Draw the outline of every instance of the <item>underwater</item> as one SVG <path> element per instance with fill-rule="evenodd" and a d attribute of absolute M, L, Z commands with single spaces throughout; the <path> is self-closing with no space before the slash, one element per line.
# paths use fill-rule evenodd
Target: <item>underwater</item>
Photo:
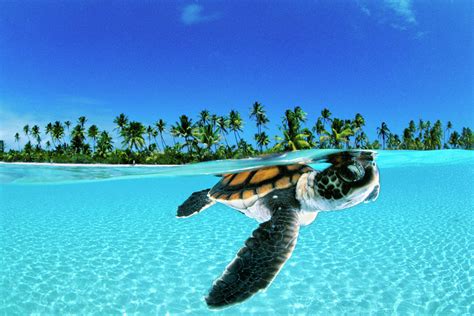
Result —
<path fill-rule="evenodd" d="M 214 281 L 223 271 L 258 225 L 256 221 L 220 203 L 191 218 L 176 218 L 177 207 L 193 192 L 212 187 L 220 179 L 214 175 L 273 165 L 308 163 L 317 170 L 328 166 L 321 159 L 338 151 L 309 150 L 258 159 L 230 160 L 171 167 L 162 166 L 132 167 L 0 164 L 0 198 L 2 202 L 0 238 L 0 255 L 3 267 L 0 271 L 0 314 L 168 314 L 172 315 L 203 314 L 210 312 L 204 299 Z M 460 150 L 438 151 L 380 151 L 375 155 L 380 174 L 380 194 L 376 201 L 340 211 L 320 212 L 313 224 L 301 228 L 294 252 L 270 286 L 242 303 L 218 311 L 224 315 L 312 314 L 445 314 L 468 315 L 474 313 L 472 290 L 474 231 L 472 223 L 474 172 L 474 152 Z"/>

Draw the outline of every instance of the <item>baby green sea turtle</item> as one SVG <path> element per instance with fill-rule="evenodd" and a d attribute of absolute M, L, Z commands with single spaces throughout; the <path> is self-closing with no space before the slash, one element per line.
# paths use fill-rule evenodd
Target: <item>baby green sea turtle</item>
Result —
<path fill-rule="evenodd" d="M 320 211 L 341 210 L 365 202 L 376 200 L 379 192 L 379 171 L 372 156 L 354 156 L 334 155 L 329 160 L 331 166 L 322 171 L 317 171 L 307 165 L 297 164 L 265 167 L 255 170 L 232 174 L 224 174 L 219 182 L 212 188 L 193 193 L 178 209 L 177 217 L 188 217 L 194 215 L 218 202 L 222 203 L 237 210 L 261 223 L 222 274 L 214 283 L 206 299 L 208 307 L 217 308 L 241 302 L 268 286 L 291 255 L 296 244 L 300 226 L 304 226 L 313 222 Z"/>

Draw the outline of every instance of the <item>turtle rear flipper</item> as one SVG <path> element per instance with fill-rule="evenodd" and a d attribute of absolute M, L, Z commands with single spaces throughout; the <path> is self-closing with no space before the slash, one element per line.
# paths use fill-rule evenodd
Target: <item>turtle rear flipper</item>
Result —
<path fill-rule="evenodd" d="M 259 291 L 268 287 L 292 253 L 295 246 L 299 231 L 298 214 L 288 207 L 278 207 L 277 210 L 269 221 L 260 224 L 259 228 L 255 230 L 250 238 L 245 242 L 245 246 L 240 250 L 234 260 L 229 264 L 220 278 L 215 281 L 206 299 L 208 306 L 212 308 L 220 308 L 244 301 Z"/>
<path fill-rule="evenodd" d="M 177 213 L 177 217 L 189 217 L 196 214 L 205 209 L 216 203 L 207 196 L 210 189 L 204 189 L 206 190 L 199 191 L 192 193 L 190 197 L 182 204 L 178 208 Z"/>

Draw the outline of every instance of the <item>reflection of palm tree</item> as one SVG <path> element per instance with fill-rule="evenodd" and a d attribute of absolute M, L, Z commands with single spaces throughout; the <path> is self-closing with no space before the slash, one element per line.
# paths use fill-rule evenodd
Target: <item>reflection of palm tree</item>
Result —
<path fill-rule="evenodd" d="M 388 136 L 390 132 L 386 123 L 384 122 L 382 122 L 381 126 L 377 128 L 377 132 L 378 136 L 382 138 L 383 145 L 383 149 L 385 149 L 385 141 Z"/>
<path fill-rule="evenodd" d="M 16 142 L 18 146 L 18 150 L 20 151 L 20 144 L 19 146 L 20 136 L 18 132 L 17 133 L 16 132 L 14 136 L 15 142 Z"/>

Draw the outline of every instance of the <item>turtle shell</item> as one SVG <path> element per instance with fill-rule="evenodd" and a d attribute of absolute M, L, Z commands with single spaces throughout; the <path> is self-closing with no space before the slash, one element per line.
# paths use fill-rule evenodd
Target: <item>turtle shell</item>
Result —
<path fill-rule="evenodd" d="M 264 196 L 277 189 L 284 189 L 292 186 L 296 184 L 303 173 L 314 170 L 307 165 L 297 164 L 292 165 L 270 166 L 255 170 L 232 174 L 224 174 L 219 182 L 210 190 L 209 195 L 211 198 L 222 201 L 244 200 L 253 199 Z"/>

